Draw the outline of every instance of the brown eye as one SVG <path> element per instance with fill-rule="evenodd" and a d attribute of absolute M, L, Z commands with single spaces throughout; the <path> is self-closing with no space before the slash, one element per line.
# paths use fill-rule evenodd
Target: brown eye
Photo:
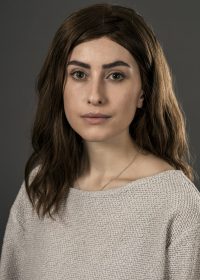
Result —
<path fill-rule="evenodd" d="M 113 76 L 115 78 L 113 79 L 112 80 L 120 81 L 124 79 L 125 77 L 125 75 L 121 73 L 117 72 L 113 73 L 109 76 Z M 120 77 L 122 78 L 119 78 Z"/>
<path fill-rule="evenodd" d="M 71 76 L 77 80 L 82 80 L 84 75 L 86 75 L 84 72 L 80 71 L 75 71 L 69 74 L 71 75 Z"/>

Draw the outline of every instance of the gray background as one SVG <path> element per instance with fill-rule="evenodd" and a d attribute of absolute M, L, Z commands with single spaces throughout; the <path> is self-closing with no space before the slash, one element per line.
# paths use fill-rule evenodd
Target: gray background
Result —
<path fill-rule="evenodd" d="M 1 123 L 1 158 L 0 162 L 1 166 L 0 211 L 0 251 L 10 208 L 18 192 L 24 178 L 24 168 L 31 151 L 30 129 L 36 107 L 35 86 L 36 77 L 41 67 L 52 39 L 57 29 L 66 16 L 76 9 L 83 7 L 87 4 L 94 4 L 100 1 L 79 1 L 75 0 L 71 2 L 58 0 L 11 1 L 1 1 L 0 19 L 1 37 L 0 51 L 1 59 L 1 73 L 0 77 L 1 103 L 0 117 Z M 199 110 L 200 99 L 199 88 L 200 42 L 199 33 L 200 19 L 199 15 L 200 1 L 162 1 L 150 0 L 121 1 L 104 1 L 110 3 L 129 5 L 136 9 L 152 27 L 162 46 L 173 74 L 177 98 L 183 107 L 185 114 L 190 147 L 193 156 L 195 170 L 200 174 L 200 156 Z M 199 181 L 195 181 L 196 185 L 199 189 Z"/>

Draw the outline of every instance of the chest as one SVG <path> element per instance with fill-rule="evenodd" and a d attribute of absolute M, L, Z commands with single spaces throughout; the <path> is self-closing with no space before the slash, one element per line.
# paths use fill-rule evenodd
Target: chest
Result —
<path fill-rule="evenodd" d="M 42 279 L 44 280 L 49 279 L 115 279 L 142 279 L 162 279 L 165 265 L 166 243 L 166 227 L 155 226 L 158 222 L 156 217 L 149 218 L 142 214 L 142 207 L 137 209 L 127 215 L 127 209 L 122 205 L 114 209 L 111 206 L 110 211 L 106 211 L 99 202 L 98 209 L 102 211 L 93 213 L 94 209 L 90 205 L 81 208 L 82 212 L 78 212 L 71 218 L 65 220 L 65 223 L 52 223 L 50 222 L 42 223 L 30 231 L 26 241 L 26 264 L 25 268 L 32 276 L 31 280 Z"/>

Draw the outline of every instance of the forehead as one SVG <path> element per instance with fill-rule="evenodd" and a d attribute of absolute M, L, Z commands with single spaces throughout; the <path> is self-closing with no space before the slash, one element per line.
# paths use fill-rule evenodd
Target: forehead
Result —
<path fill-rule="evenodd" d="M 125 48 L 119 44 L 106 37 L 100 37 L 102 38 L 95 39 L 85 42 L 82 43 L 76 46 L 71 52 L 68 58 L 68 61 L 73 60 L 80 60 L 91 64 L 96 62 L 101 64 L 106 63 L 117 60 L 122 60 L 130 64 L 135 66 L 137 64 L 134 58 L 130 52 Z"/>

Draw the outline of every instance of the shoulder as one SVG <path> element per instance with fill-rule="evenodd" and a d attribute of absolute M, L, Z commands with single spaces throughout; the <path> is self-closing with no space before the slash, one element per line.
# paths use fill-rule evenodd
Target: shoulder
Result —
<path fill-rule="evenodd" d="M 175 194 L 171 197 L 177 197 L 180 202 L 182 197 L 184 201 L 190 199 L 192 200 L 195 198 L 200 199 L 200 192 L 191 180 L 186 176 L 182 170 L 178 170 L 171 165 L 166 161 L 154 155 L 151 154 L 141 155 L 138 171 L 138 176 L 145 177 L 159 178 L 159 181 L 162 181 L 164 189 Z"/>
<path fill-rule="evenodd" d="M 23 178 L 23 180 L 20 187 L 18 192 L 12 205 L 10 209 L 10 215 L 15 221 L 20 223 L 25 220 L 28 219 L 29 216 L 32 215 L 32 205 L 28 195 L 27 192 L 25 185 L 25 181 Z M 30 172 L 29 181 L 30 184 L 31 182 L 37 173 L 39 169 L 40 166 L 38 165 Z"/>
<path fill-rule="evenodd" d="M 135 179 L 138 179 L 155 175 L 164 171 L 171 170 L 175 170 L 175 168 L 166 161 L 163 159 L 156 156 L 151 153 L 145 151 L 139 155 L 137 161 L 137 165 L 135 166 L 133 171 L 135 175 Z"/>
<path fill-rule="evenodd" d="M 149 172 L 161 172 L 167 170 L 176 169 L 165 160 L 159 157 L 152 154 L 146 154 L 148 155 L 143 155 L 143 164 L 145 164 L 147 169 L 151 171 Z"/>
<path fill-rule="evenodd" d="M 167 226 L 166 230 L 171 242 L 178 239 L 182 234 L 188 232 L 192 230 L 200 227 L 200 192 L 195 184 L 186 176 L 182 170 L 178 170 L 169 165 L 164 161 L 153 156 L 146 158 L 146 162 L 143 161 L 143 167 L 147 167 L 147 171 L 143 172 L 141 170 L 141 174 L 149 177 L 148 183 L 150 187 L 149 190 L 149 195 L 154 198 L 153 201 L 158 203 L 159 209 L 162 213 L 162 217 L 163 221 L 167 221 L 166 226 Z"/>
<path fill-rule="evenodd" d="M 167 215 L 166 216 L 168 220 L 168 226 L 167 230 L 170 237 L 172 244 L 174 240 L 178 240 L 181 235 L 186 233 L 194 229 L 200 228 L 200 192 L 193 182 L 180 170 L 176 170 L 171 172 L 162 183 L 163 185 L 162 191 L 165 202 L 165 207 Z"/>
<path fill-rule="evenodd" d="M 200 224 L 200 192 L 193 182 L 186 176 L 182 170 L 178 170 L 176 169 L 164 160 L 151 154 L 142 154 L 138 160 L 137 177 L 136 179 L 149 178 L 148 183 L 152 185 L 151 191 L 164 199 L 168 206 L 171 210 L 180 214 L 182 212 L 183 215 L 187 213 L 191 215 L 191 220 L 196 217 Z M 155 185 L 157 186 L 155 189 Z"/>
<path fill-rule="evenodd" d="M 138 166 L 139 167 L 137 170 L 138 174 L 141 174 L 141 177 L 147 177 L 161 174 L 161 179 L 162 177 L 166 177 L 167 181 L 165 182 L 171 182 L 170 186 L 177 187 L 174 189 L 180 191 L 180 187 L 183 192 L 183 194 L 187 195 L 189 191 L 193 193 L 199 197 L 200 196 L 200 192 L 198 189 L 190 179 L 186 176 L 182 170 L 178 170 L 171 165 L 166 161 L 165 160 L 154 155 L 149 153 L 150 154 L 142 154 L 140 158 L 140 163 L 139 161 Z M 175 171 L 173 172 L 164 172 L 166 171 Z"/>

